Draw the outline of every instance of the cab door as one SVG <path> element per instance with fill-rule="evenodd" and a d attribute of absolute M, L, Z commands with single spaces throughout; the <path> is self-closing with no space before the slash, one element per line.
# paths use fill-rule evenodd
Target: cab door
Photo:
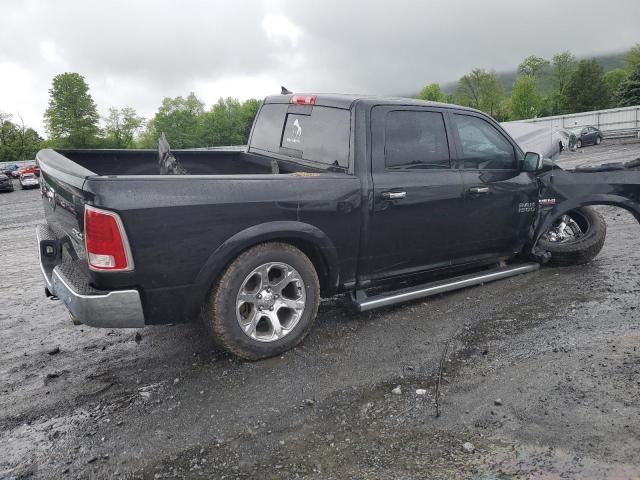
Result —
<path fill-rule="evenodd" d="M 458 222 L 464 214 L 464 194 L 461 174 L 454 166 L 454 145 L 447 130 L 448 123 L 446 110 L 435 108 L 400 106 L 375 106 L 371 114 L 371 165 L 373 188 L 368 225 L 364 234 L 363 246 L 364 250 L 361 281 L 375 280 L 427 270 L 446 268 L 452 264 L 458 232 Z"/>
<path fill-rule="evenodd" d="M 467 111 L 453 111 L 450 116 L 453 132 L 455 136 L 464 188 L 464 213 L 458 234 L 461 239 L 456 252 L 456 263 L 464 263 L 508 257 L 520 251 L 526 242 L 537 211 L 538 193 L 537 181 L 533 173 L 521 171 L 522 151 L 493 120 L 479 113 Z"/>

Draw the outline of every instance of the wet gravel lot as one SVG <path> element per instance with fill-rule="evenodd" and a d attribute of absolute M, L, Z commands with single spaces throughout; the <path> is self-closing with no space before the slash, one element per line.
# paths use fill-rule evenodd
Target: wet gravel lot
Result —
<path fill-rule="evenodd" d="M 627 212 L 601 207 L 610 229 L 601 255 L 586 267 L 552 268 L 442 296 L 357 315 L 340 298 L 323 302 L 316 326 L 303 345 L 279 358 L 245 363 L 214 349 L 198 325 L 181 325 L 130 330 L 101 330 L 72 325 L 62 304 L 44 298 L 33 229 L 42 219 L 39 191 L 17 191 L 0 195 L 0 336 L 0 478 L 307 478 L 446 479 L 579 478 L 640 479 L 640 226 Z M 640 143 L 607 143 L 565 155 L 560 164 L 573 165 L 640 158 Z M 434 401 L 439 387 L 439 417 Z"/>

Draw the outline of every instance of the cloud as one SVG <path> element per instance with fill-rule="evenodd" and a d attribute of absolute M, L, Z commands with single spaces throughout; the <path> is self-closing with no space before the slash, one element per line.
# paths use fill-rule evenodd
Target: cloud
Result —
<path fill-rule="evenodd" d="M 566 49 L 580 55 L 621 51 L 640 41 L 637 25 L 640 14 L 640 1 L 620 0 L 612 8 L 594 0 L 515 2 L 508 0 L 450 0 L 375 2 L 365 0 L 306 2 L 287 0 L 259 0 L 236 2 L 204 0 L 114 0 L 107 2 L 95 0 L 3 0 L 0 4 L 0 110 L 23 114 L 26 122 L 42 131 L 42 116 L 46 108 L 52 76 L 65 71 L 77 71 L 85 76 L 101 112 L 105 113 L 109 107 L 129 105 L 150 118 L 164 97 L 195 93 L 211 105 L 218 97 L 235 96 L 243 99 L 278 92 L 281 84 L 298 91 L 319 91 L 406 94 L 417 92 L 425 83 L 453 81 L 475 67 L 511 70 L 525 57 L 532 54 L 548 57 Z"/>

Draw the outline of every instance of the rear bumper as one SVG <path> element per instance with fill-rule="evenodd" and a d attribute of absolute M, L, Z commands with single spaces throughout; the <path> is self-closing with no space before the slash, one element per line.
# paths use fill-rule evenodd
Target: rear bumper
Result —
<path fill-rule="evenodd" d="M 58 252 L 60 247 L 54 234 L 47 225 L 38 225 L 37 233 L 40 267 L 48 295 L 56 296 L 63 301 L 72 316 L 78 321 L 89 326 L 109 328 L 138 328 L 146 325 L 140 295 L 136 289 L 111 291 L 97 290 L 90 285 L 85 261 L 78 260 L 60 263 Z"/>

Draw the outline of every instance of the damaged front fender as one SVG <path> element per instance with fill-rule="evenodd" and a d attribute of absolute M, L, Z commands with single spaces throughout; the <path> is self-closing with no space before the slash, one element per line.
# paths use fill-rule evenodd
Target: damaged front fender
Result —
<path fill-rule="evenodd" d="M 564 170 L 557 167 L 541 173 L 538 177 L 540 187 L 538 217 L 534 231 L 533 244 L 534 248 L 540 238 L 560 216 L 579 207 L 594 205 L 610 205 L 622 208 L 630 212 L 640 223 L 640 169 L 633 162 L 629 162 L 635 166 L 628 168 L 621 167 L 614 169 L 598 168 L 579 170 Z"/>

